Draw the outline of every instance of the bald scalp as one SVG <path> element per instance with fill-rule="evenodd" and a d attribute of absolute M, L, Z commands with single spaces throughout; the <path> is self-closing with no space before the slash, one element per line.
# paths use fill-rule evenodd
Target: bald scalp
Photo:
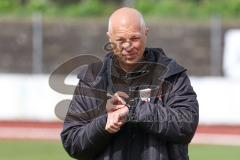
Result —
<path fill-rule="evenodd" d="M 124 7 L 117 10 L 110 16 L 108 24 L 108 33 L 112 33 L 116 25 L 117 26 L 124 26 L 135 25 L 140 27 L 141 31 L 145 31 L 146 27 L 144 19 L 141 13 L 137 10 L 133 8 Z"/>

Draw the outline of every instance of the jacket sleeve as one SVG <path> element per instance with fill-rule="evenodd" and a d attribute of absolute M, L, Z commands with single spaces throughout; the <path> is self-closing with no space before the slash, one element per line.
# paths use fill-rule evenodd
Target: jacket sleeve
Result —
<path fill-rule="evenodd" d="M 105 129 L 105 125 L 107 120 L 107 115 L 103 114 L 100 116 L 88 114 L 89 109 L 96 105 L 94 100 L 90 97 L 85 96 L 84 90 L 80 88 L 82 82 L 76 87 L 74 95 L 69 107 L 69 109 L 65 119 L 64 124 L 63 130 L 61 133 L 61 137 L 63 145 L 65 149 L 71 157 L 79 159 L 91 159 L 101 152 L 108 143 L 109 143 L 111 136 Z"/>
<path fill-rule="evenodd" d="M 198 111 L 198 104 L 195 92 L 194 92 L 189 79 L 185 72 L 183 72 L 179 76 L 174 83 L 172 88 L 164 104 L 160 100 L 160 103 L 155 103 L 157 104 L 139 101 L 136 107 L 134 115 L 139 125 L 146 131 L 150 133 L 154 134 L 164 140 L 174 143 L 189 143 L 191 140 L 196 130 L 198 123 L 199 116 Z"/>

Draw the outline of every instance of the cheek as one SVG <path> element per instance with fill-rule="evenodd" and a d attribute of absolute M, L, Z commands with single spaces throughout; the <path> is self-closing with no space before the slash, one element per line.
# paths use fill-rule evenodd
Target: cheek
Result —
<path fill-rule="evenodd" d="M 115 42 L 116 48 L 117 50 L 121 50 L 123 45 L 121 45 L 123 44 L 119 42 Z"/>
<path fill-rule="evenodd" d="M 135 42 L 133 43 L 133 47 L 140 51 L 144 49 L 145 48 L 145 44 L 144 41 L 138 41 L 140 42 Z"/>
<path fill-rule="evenodd" d="M 114 45 L 113 50 L 115 53 L 119 53 L 121 50 L 121 44 L 116 42 L 114 42 Z"/>
<path fill-rule="evenodd" d="M 142 44 L 139 40 L 139 42 L 133 42 L 132 45 L 133 47 L 139 50 L 140 48 L 141 50 Z"/>

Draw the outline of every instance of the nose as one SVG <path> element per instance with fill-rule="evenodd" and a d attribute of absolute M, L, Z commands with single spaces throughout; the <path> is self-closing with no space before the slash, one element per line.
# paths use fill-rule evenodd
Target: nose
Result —
<path fill-rule="evenodd" d="M 127 41 L 122 44 L 122 48 L 127 51 L 127 52 L 132 50 L 133 46 L 131 41 Z"/>

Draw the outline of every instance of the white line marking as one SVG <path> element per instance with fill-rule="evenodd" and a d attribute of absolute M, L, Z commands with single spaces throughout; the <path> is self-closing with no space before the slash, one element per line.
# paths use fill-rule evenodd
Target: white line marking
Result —
<path fill-rule="evenodd" d="M 196 144 L 208 144 L 225 145 L 229 145 L 240 146 L 240 135 L 228 134 L 217 134 L 213 133 L 215 134 L 203 133 L 196 133 L 191 143 Z"/>

